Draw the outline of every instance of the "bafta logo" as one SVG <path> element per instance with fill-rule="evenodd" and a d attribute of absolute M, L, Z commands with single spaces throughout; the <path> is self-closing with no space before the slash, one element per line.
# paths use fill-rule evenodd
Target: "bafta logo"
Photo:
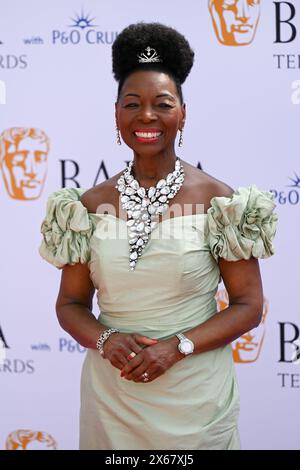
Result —
<path fill-rule="evenodd" d="M 11 198 L 19 200 L 31 200 L 39 198 L 43 189 L 47 171 L 47 161 L 49 149 L 49 140 L 45 132 L 39 129 L 18 127 L 6 129 L 0 136 L 0 166 L 4 182 L 7 192 Z"/>
<path fill-rule="evenodd" d="M 220 43 L 224 45 L 233 46 L 237 46 L 248 45 L 253 41 L 258 23 L 260 14 L 260 0 L 209 0 L 209 8 L 215 33 Z"/>
<path fill-rule="evenodd" d="M 57 450 L 57 444 L 54 438 L 49 434 L 45 432 L 40 431 L 36 431 L 25 429 L 19 429 L 9 434 L 6 440 L 5 450 Z"/>

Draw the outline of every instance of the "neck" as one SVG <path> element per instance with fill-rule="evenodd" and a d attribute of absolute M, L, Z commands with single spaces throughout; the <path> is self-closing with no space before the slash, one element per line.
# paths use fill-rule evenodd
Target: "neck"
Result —
<path fill-rule="evenodd" d="M 159 156 L 141 157 L 135 154 L 133 161 L 132 174 L 137 181 L 139 182 L 140 186 L 147 188 L 151 186 L 155 186 L 157 182 L 161 179 L 166 177 L 168 173 L 172 173 L 175 169 L 176 154 L 168 156 Z"/>

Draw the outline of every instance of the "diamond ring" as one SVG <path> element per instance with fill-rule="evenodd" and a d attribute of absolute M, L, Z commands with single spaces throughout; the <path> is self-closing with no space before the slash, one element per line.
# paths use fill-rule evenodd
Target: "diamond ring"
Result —
<path fill-rule="evenodd" d="M 129 361 L 134 357 L 136 356 L 136 353 L 135 352 L 131 352 L 127 357 L 128 362 Z"/>
<path fill-rule="evenodd" d="M 144 382 L 147 382 L 149 380 L 149 376 L 147 372 L 144 372 L 142 375 L 142 376 L 144 380 Z"/>

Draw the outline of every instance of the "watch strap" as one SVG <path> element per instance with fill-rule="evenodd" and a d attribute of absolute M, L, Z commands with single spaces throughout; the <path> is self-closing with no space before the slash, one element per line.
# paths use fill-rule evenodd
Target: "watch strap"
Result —
<path fill-rule="evenodd" d="M 177 338 L 181 341 L 187 338 L 181 333 L 177 333 L 179 334 L 176 334 Z"/>

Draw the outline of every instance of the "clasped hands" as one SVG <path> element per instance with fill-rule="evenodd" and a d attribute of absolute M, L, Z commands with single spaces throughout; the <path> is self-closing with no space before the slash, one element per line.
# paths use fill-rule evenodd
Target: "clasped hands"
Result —
<path fill-rule="evenodd" d="M 125 379 L 137 382 L 151 382 L 164 373 L 174 364 L 183 358 L 177 347 L 178 341 L 175 336 L 167 340 L 160 340 L 154 339 L 135 333 L 130 334 L 126 333 L 113 333 L 105 342 L 103 348 L 104 354 L 104 358 L 109 360 L 113 366 L 117 368 L 121 371 L 120 376 Z"/>

